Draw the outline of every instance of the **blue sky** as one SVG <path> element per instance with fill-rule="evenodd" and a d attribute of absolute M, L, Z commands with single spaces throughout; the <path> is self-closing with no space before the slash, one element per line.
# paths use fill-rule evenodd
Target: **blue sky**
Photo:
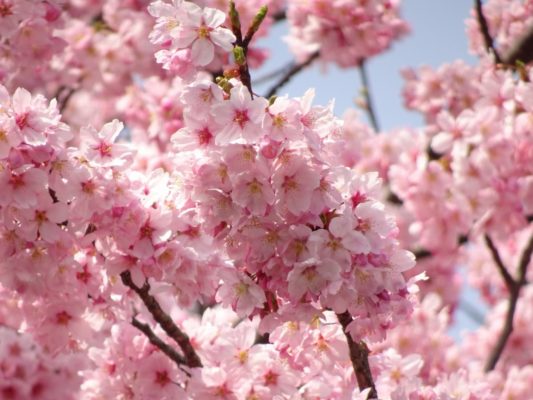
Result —
<path fill-rule="evenodd" d="M 376 112 L 382 129 L 389 129 L 410 126 L 419 126 L 423 123 L 420 116 L 403 108 L 401 94 L 403 81 L 400 75 L 400 69 L 425 65 L 437 66 L 458 59 L 462 59 L 474 64 L 475 60 L 468 52 L 464 21 L 470 13 L 471 1 L 433 0 L 403 0 L 402 15 L 411 25 L 411 34 L 396 42 L 391 50 L 368 61 L 367 69 Z M 361 87 L 358 70 L 354 69 L 341 69 L 329 65 L 327 73 L 321 73 L 320 66 L 316 65 L 295 77 L 280 90 L 279 94 L 287 93 L 292 96 L 301 96 L 308 87 L 315 87 L 316 93 L 315 104 L 327 104 L 331 99 L 335 99 L 335 111 L 339 116 L 348 108 L 352 107 Z M 262 43 L 272 51 L 272 58 L 261 70 L 253 72 L 254 77 L 259 77 L 291 61 L 292 57 L 281 37 L 287 34 L 287 30 L 285 24 L 280 24 L 272 30 L 272 37 Z M 253 86 L 257 93 L 265 93 L 270 84 Z"/>

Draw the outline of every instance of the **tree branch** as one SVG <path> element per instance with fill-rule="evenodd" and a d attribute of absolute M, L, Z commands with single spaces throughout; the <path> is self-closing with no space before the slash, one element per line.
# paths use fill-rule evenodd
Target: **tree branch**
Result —
<path fill-rule="evenodd" d="M 279 22 L 284 21 L 287 17 L 286 12 L 287 11 L 283 10 L 272 15 L 272 20 L 275 22 Z"/>
<path fill-rule="evenodd" d="M 491 253 L 493 259 L 499 271 L 502 276 L 507 287 L 510 292 L 515 284 L 515 282 L 513 278 L 508 271 L 504 264 L 496 247 L 491 238 L 488 234 L 485 234 L 484 237 L 485 242 L 489 249 Z"/>
<path fill-rule="evenodd" d="M 527 270 L 532 258 L 533 252 L 533 235 L 532 235 L 523 253 L 519 262 L 518 271 L 518 279 L 517 283 L 522 286 L 527 283 L 526 274 L 527 276 Z"/>
<path fill-rule="evenodd" d="M 186 364 L 186 359 L 169 345 L 159 338 L 153 331 L 148 324 L 143 323 L 139 321 L 136 317 L 133 317 L 131 323 L 135 327 L 143 333 L 149 339 L 150 343 L 157 347 L 178 365 L 178 367 Z"/>
<path fill-rule="evenodd" d="M 71 87 L 61 86 L 57 89 L 57 90 L 54 96 L 55 97 L 57 101 L 57 105 L 58 109 L 61 114 L 63 113 L 70 99 L 75 92 L 77 90 Z"/>
<path fill-rule="evenodd" d="M 378 399 L 377 393 L 369 365 L 368 356 L 370 352 L 364 341 L 355 342 L 352 337 L 351 334 L 346 331 L 347 327 L 352 321 L 352 317 L 348 311 L 341 314 L 337 314 L 337 317 L 343 329 L 349 348 L 350 358 L 358 384 L 360 391 L 370 387 L 368 399 Z"/>
<path fill-rule="evenodd" d="M 172 320 L 163 310 L 155 298 L 149 294 L 150 286 L 147 280 L 142 287 L 139 287 L 133 282 L 130 271 L 125 271 L 120 274 L 123 283 L 137 294 L 141 299 L 157 323 L 159 324 L 169 337 L 175 341 L 183 351 L 186 365 L 192 368 L 199 367 L 203 367 L 200 359 L 192 345 L 189 338 Z"/>
<path fill-rule="evenodd" d="M 520 293 L 521 288 L 526 284 L 526 276 L 528 267 L 530 263 L 533 252 L 533 234 L 530 238 L 528 243 L 521 256 L 518 267 L 518 279 L 513 281 L 510 291 L 510 295 L 508 308 L 503 328 L 497 341 L 495 346 L 490 354 L 485 367 L 485 372 L 492 371 L 495 367 L 502 354 L 508 340 L 513 330 L 513 322 Z"/>
<path fill-rule="evenodd" d="M 371 96 L 369 81 L 366 70 L 365 66 L 365 62 L 363 59 L 360 63 L 359 68 L 360 76 L 363 87 L 362 88 L 362 93 L 364 97 L 365 101 L 365 111 L 366 109 L 371 124 L 373 128 L 378 133 L 380 129 L 374 108 L 373 103 Z"/>
<path fill-rule="evenodd" d="M 502 60 L 499 55 L 494 45 L 493 38 L 491 37 L 487 21 L 484 15 L 482 5 L 482 0 L 475 0 L 475 5 L 477 18 L 480 28 L 481 33 L 483 37 L 486 51 L 493 54 L 495 59 L 496 63 L 502 63 Z"/>
<path fill-rule="evenodd" d="M 296 64 L 291 67 L 281 78 L 268 92 L 265 96 L 267 99 L 271 97 L 276 94 L 278 90 L 291 80 L 290 79 L 296 75 L 311 64 L 315 60 L 319 57 L 320 53 L 318 50 L 309 56 L 307 60 L 300 64 Z"/>
<path fill-rule="evenodd" d="M 293 61 L 281 67 L 255 79 L 253 83 L 256 84 L 261 84 L 266 82 L 272 79 L 277 77 L 283 73 L 289 71 L 294 65 Z"/>
<path fill-rule="evenodd" d="M 518 62 L 526 64 L 533 60 L 533 26 L 531 26 L 520 40 L 518 40 L 504 56 L 502 60 L 505 64 L 513 66 Z"/>

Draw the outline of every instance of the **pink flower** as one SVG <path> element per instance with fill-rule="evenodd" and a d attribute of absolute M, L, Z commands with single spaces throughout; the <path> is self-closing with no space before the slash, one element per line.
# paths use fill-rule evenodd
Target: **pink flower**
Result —
<path fill-rule="evenodd" d="M 235 312 L 240 316 L 246 316 L 250 315 L 254 308 L 261 308 L 266 300 L 263 290 L 247 276 L 238 272 L 234 269 L 228 268 L 224 268 L 219 273 L 223 282 L 221 286 L 217 292 L 216 299 L 224 305 L 231 305 Z"/>
<path fill-rule="evenodd" d="M 232 198 L 235 203 L 245 208 L 253 214 L 256 215 L 265 215 L 268 207 L 274 203 L 274 193 L 267 178 L 256 173 L 252 172 L 244 172 L 235 177 L 234 186 L 232 193 Z"/>
<path fill-rule="evenodd" d="M 232 44 L 236 39 L 234 35 L 230 30 L 221 27 L 226 18 L 225 14 L 219 10 L 207 7 L 202 10 L 200 7 L 192 7 L 188 14 L 188 18 L 183 23 L 181 31 L 176 39 L 176 45 L 179 47 L 188 47 L 192 42 L 192 52 L 191 56 L 194 63 L 203 66 L 208 64 L 214 59 L 215 45 L 228 52 L 232 50 Z"/>
<path fill-rule="evenodd" d="M 289 283 L 288 287 L 290 295 L 294 301 L 298 301 L 308 292 L 316 296 L 320 295 L 323 290 L 330 286 L 329 292 L 333 293 L 339 289 L 340 285 L 334 285 L 335 281 L 340 281 L 340 266 L 332 260 L 326 260 L 322 261 L 312 258 L 300 263 L 296 263 L 293 269 L 289 274 L 287 278 Z"/>
<path fill-rule="evenodd" d="M 81 134 L 83 138 L 83 144 L 86 148 L 85 153 L 88 159 L 96 165 L 106 167 L 117 166 L 121 166 L 130 160 L 132 151 L 130 147 L 126 144 L 119 144 L 115 143 L 118 136 L 124 129 L 124 125 L 116 119 L 111 122 L 105 124 L 99 132 L 92 128 L 82 129 Z"/>
<path fill-rule="evenodd" d="M 7 118 L 6 116 L 1 114 L 1 105 L 0 108 L 0 159 L 6 158 L 9 154 L 11 149 L 17 147 L 21 142 L 21 136 L 16 127 L 15 122 L 11 118 Z M 0 88 L 1 91 L 1 85 Z"/>
<path fill-rule="evenodd" d="M 65 232 L 57 225 L 68 220 L 68 205 L 59 202 L 53 203 L 49 195 L 40 196 L 36 207 L 28 210 L 22 210 L 19 212 L 21 219 L 21 224 L 19 229 L 21 236 L 27 240 L 32 241 L 37 238 L 38 231 L 43 240 L 52 243 L 63 239 Z"/>
<path fill-rule="evenodd" d="M 310 209 L 312 195 L 313 191 L 320 185 L 320 175 L 317 170 L 304 159 L 297 158 L 292 162 L 282 165 L 277 169 L 272 177 L 272 181 L 276 196 L 276 207 L 282 209 L 287 209 L 296 216 Z"/>
<path fill-rule="evenodd" d="M 27 90 L 20 88 L 13 93 L 12 101 L 13 117 L 24 142 L 30 145 L 37 146 L 46 144 L 49 132 L 49 128 L 54 127 L 58 124 L 59 118 L 56 108 L 56 102 L 54 99 L 47 107 L 45 98 L 41 95 L 33 96 Z"/>
<path fill-rule="evenodd" d="M 0 205 L 6 205 L 11 202 L 18 207 L 23 208 L 33 207 L 37 205 L 37 196 L 46 194 L 46 185 L 48 180 L 48 176 L 46 172 L 38 168 L 34 168 L 30 165 L 24 165 L 14 170 L 6 169 L 0 172 L 0 186 L 2 194 L 0 197 Z"/>
<path fill-rule="evenodd" d="M 193 3 L 174 0 L 173 7 L 161 2 L 157 2 L 151 5 L 149 10 L 152 15 L 158 17 L 156 26 L 150 37 L 153 42 L 166 45 L 170 41 L 171 48 L 178 49 L 191 48 L 191 60 L 194 65 L 205 66 L 213 61 L 215 53 L 215 45 L 227 52 L 233 48 L 232 44 L 236 39 L 233 33 L 228 29 L 221 27 L 227 17 L 222 11 L 207 7 L 203 9 Z"/>
<path fill-rule="evenodd" d="M 239 82 L 235 82 L 235 86 L 231 89 L 229 100 L 224 101 L 216 105 L 212 108 L 212 114 L 217 116 L 216 121 L 222 128 L 217 134 L 215 140 L 216 144 L 223 145 L 236 142 L 253 143 L 258 141 L 263 134 L 263 121 L 265 114 L 265 110 L 268 104 L 266 99 L 257 97 L 253 100 L 247 88 Z"/>

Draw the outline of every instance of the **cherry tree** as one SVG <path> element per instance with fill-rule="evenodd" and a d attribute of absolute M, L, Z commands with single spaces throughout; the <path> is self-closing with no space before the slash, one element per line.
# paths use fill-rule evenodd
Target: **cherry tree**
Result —
<path fill-rule="evenodd" d="M 365 79 L 366 60 L 387 50 L 409 31 L 398 0 L 171 0 L 0 0 L 0 399 L 263 399 L 352 400 L 529 399 L 533 376 L 531 259 L 533 252 L 533 56 L 533 1 L 476 0 L 466 24 L 470 49 L 479 59 L 474 66 L 457 60 L 436 69 L 425 67 L 403 71 L 405 106 L 424 116 L 422 128 L 380 131 L 368 89 L 364 91 L 368 126 L 354 109 L 338 118 L 331 104 L 315 105 L 313 87 L 297 98 L 282 95 L 284 85 L 312 63 L 358 69 Z M 281 20 L 288 25 L 287 42 L 295 61 L 272 76 L 273 84 L 264 97 L 254 89 L 255 70 L 270 56 L 259 42 Z M 447 332 L 460 305 L 460 268 L 465 268 L 468 284 L 478 289 L 490 310 L 476 329 L 457 344 Z"/>

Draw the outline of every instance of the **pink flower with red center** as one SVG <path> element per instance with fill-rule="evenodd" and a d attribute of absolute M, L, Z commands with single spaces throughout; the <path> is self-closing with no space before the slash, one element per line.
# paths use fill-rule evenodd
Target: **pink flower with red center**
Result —
<path fill-rule="evenodd" d="M 20 88 L 14 92 L 11 102 L 13 118 L 23 140 L 27 144 L 34 146 L 38 146 L 47 144 L 49 134 L 54 133 L 51 129 L 59 125 L 59 115 L 56 108 L 56 101 L 54 100 L 47 106 L 45 98 L 41 95 L 32 96 L 27 90 Z"/>
<path fill-rule="evenodd" d="M 173 145 L 173 149 L 178 153 L 185 151 L 193 151 L 199 148 L 208 148 L 214 144 L 213 122 L 210 118 L 206 120 L 206 119 L 199 120 L 191 118 L 188 118 L 187 125 L 179 130 L 170 138 Z"/>
<path fill-rule="evenodd" d="M 2 193 L 0 197 L 0 205 L 7 205 L 12 202 L 18 207 L 23 208 L 35 207 L 37 204 L 37 199 L 39 195 L 45 195 L 48 177 L 47 172 L 29 165 L 25 165 L 14 170 L 6 168 L 0 171 L 0 186 Z"/>
<path fill-rule="evenodd" d="M 32 241 L 36 239 L 38 232 L 43 240 L 52 243 L 63 239 L 65 232 L 57 225 L 68 220 L 68 205 L 58 202 L 54 203 L 49 195 L 39 196 L 38 204 L 33 208 L 25 210 L 20 210 L 19 215 L 21 223 L 18 229 L 19 234 L 27 240 Z"/>
<path fill-rule="evenodd" d="M 115 119 L 112 122 L 105 124 L 99 132 L 92 128 L 82 129 L 81 134 L 83 138 L 83 144 L 85 148 L 85 152 L 87 159 L 97 165 L 108 167 L 113 166 L 122 166 L 130 160 L 132 152 L 130 146 L 124 143 L 115 143 L 117 138 L 124 128 L 122 123 Z"/>
<path fill-rule="evenodd" d="M 276 198 L 276 207 L 289 210 L 292 214 L 297 215 L 308 211 L 311 205 L 312 193 L 320 184 L 320 175 L 316 168 L 309 164 L 306 160 L 298 158 L 291 162 L 280 166 L 274 173 L 272 177 L 272 183 L 275 190 Z"/>
<path fill-rule="evenodd" d="M 235 86 L 231 89 L 229 100 L 221 102 L 212 108 L 212 115 L 216 115 L 216 121 L 221 127 L 220 131 L 216 134 L 215 140 L 216 144 L 221 145 L 238 142 L 251 144 L 257 142 L 263 135 L 263 122 L 265 115 L 265 110 L 268 104 L 265 98 L 252 98 L 247 88 L 239 82 L 235 82 Z"/>
<path fill-rule="evenodd" d="M 230 305 L 239 316 L 248 316 L 256 308 L 262 308 L 266 300 L 265 294 L 261 288 L 246 275 L 238 272 L 237 270 L 229 268 L 225 268 L 218 272 L 223 282 L 217 292 L 216 299 L 224 305 Z"/>
<path fill-rule="evenodd" d="M 233 201 L 237 204 L 246 209 L 251 213 L 255 215 L 265 215 L 269 206 L 274 203 L 274 193 L 267 178 L 255 172 L 244 172 L 240 174 L 234 179 L 233 186 L 233 190 L 231 194 Z"/>
<path fill-rule="evenodd" d="M 293 269 L 287 277 L 288 283 L 288 289 L 292 299 L 298 302 L 302 297 L 308 293 L 317 296 L 324 292 L 335 293 L 341 287 L 340 274 L 341 268 L 337 263 L 331 260 L 320 260 L 312 258 L 303 262 L 295 264 Z"/>
<path fill-rule="evenodd" d="M 191 48 L 191 63 L 200 66 L 205 66 L 214 60 L 216 46 L 227 52 L 231 51 L 233 47 L 232 43 L 236 40 L 235 36 L 229 29 L 222 27 L 226 17 L 222 11 L 210 7 L 202 8 L 193 3 L 175 1 L 172 8 L 161 2 L 154 3 L 149 10 L 152 15 L 158 17 L 157 23 L 151 35 L 152 42 L 167 45 L 166 37 L 170 39 L 169 45 L 173 49 Z"/>

